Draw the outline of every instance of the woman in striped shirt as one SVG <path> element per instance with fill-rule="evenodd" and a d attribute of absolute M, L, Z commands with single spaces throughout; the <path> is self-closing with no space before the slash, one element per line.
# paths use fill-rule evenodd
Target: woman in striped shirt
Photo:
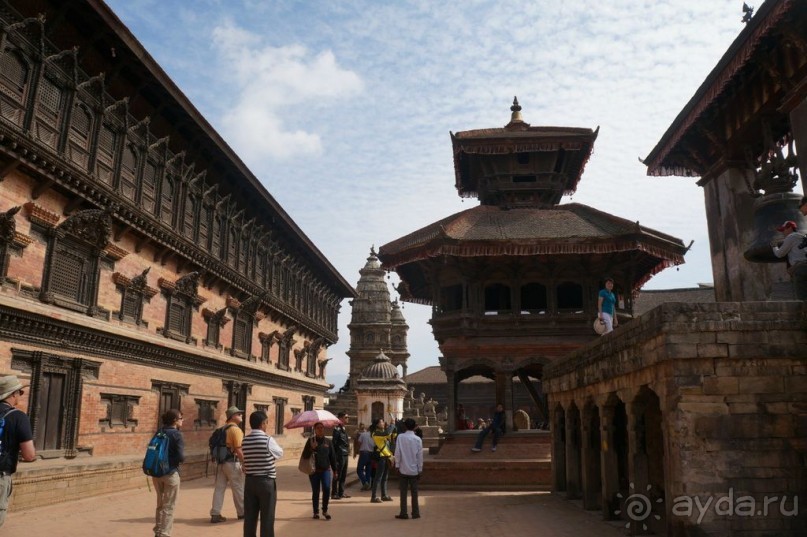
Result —
<path fill-rule="evenodd" d="M 276 461 L 282 458 L 283 450 L 272 437 L 266 433 L 269 422 L 267 414 L 262 411 L 255 411 L 250 416 L 250 422 L 251 432 L 243 438 L 242 449 L 244 462 L 243 468 L 246 475 L 244 489 L 244 522 L 243 533 L 244 537 L 256 537 L 257 526 L 259 517 L 261 524 L 260 537 L 274 537 L 274 526 L 276 502 Z"/>

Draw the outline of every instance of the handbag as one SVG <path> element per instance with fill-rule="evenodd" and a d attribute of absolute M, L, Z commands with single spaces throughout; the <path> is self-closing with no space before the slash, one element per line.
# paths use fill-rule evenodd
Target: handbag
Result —
<path fill-rule="evenodd" d="M 298 470 L 303 473 L 307 475 L 312 475 L 316 470 L 316 466 L 315 453 L 313 453 L 308 457 L 303 457 L 301 454 L 300 460 L 298 464 Z"/>

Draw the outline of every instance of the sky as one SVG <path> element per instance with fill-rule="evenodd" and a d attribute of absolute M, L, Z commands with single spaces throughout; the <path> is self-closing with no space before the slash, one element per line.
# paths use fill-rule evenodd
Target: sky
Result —
<path fill-rule="evenodd" d="M 693 243 L 683 266 L 670 268 L 650 280 L 644 289 L 693 287 L 712 280 L 703 195 L 694 178 L 648 176 L 642 162 L 742 29 L 741 0 L 616 0 L 490 0 L 436 1 L 106 0 L 111 8 L 345 279 L 355 287 L 370 250 L 478 203 L 475 199 L 460 200 L 455 189 L 450 132 L 505 126 L 514 96 L 518 97 L 524 120 L 533 125 L 601 129 L 576 193 L 561 200 L 585 204 Z M 430 307 L 405 303 L 403 311 L 409 325 L 409 373 L 438 364 L 439 351 L 428 324 Z M 350 305 L 344 301 L 339 318 L 339 341 L 328 349 L 327 380 L 340 388 L 348 371 Z"/>

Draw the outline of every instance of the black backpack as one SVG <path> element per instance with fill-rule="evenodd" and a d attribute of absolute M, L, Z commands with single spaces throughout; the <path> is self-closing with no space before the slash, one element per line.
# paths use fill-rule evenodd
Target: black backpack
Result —
<path fill-rule="evenodd" d="M 6 420 L 6 416 L 10 413 L 16 410 L 16 408 L 12 408 L 7 410 L 0 419 L 0 463 L 4 462 L 9 454 L 4 444 L 4 440 Z"/>
<path fill-rule="evenodd" d="M 235 426 L 235 424 L 230 423 L 214 430 L 209 439 L 209 447 L 212 460 L 220 464 L 234 459 L 231 451 L 227 448 L 226 443 L 227 436 L 226 431 L 231 427 Z"/>

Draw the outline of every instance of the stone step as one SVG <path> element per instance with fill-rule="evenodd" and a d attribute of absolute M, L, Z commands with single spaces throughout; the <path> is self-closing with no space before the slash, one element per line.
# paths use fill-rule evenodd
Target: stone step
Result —
<path fill-rule="evenodd" d="M 443 440 L 434 458 L 439 459 L 445 459 L 502 460 L 507 459 L 518 460 L 523 459 L 549 461 L 551 456 L 551 434 L 546 431 L 535 431 L 508 433 L 500 438 L 496 452 L 491 452 L 492 440 L 491 433 L 486 437 L 480 452 L 472 452 L 471 450 L 477 439 L 478 431 L 460 431 L 448 436 Z"/>
<path fill-rule="evenodd" d="M 498 460 L 480 459 L 432 459 L 424 460 L 424 470 L 419 483 L 425 488 L 471 490 L 529 490 L 542 491 L 551 489 L 551 464 L 549 460 L 527 459 L 502 459 Z"/>

